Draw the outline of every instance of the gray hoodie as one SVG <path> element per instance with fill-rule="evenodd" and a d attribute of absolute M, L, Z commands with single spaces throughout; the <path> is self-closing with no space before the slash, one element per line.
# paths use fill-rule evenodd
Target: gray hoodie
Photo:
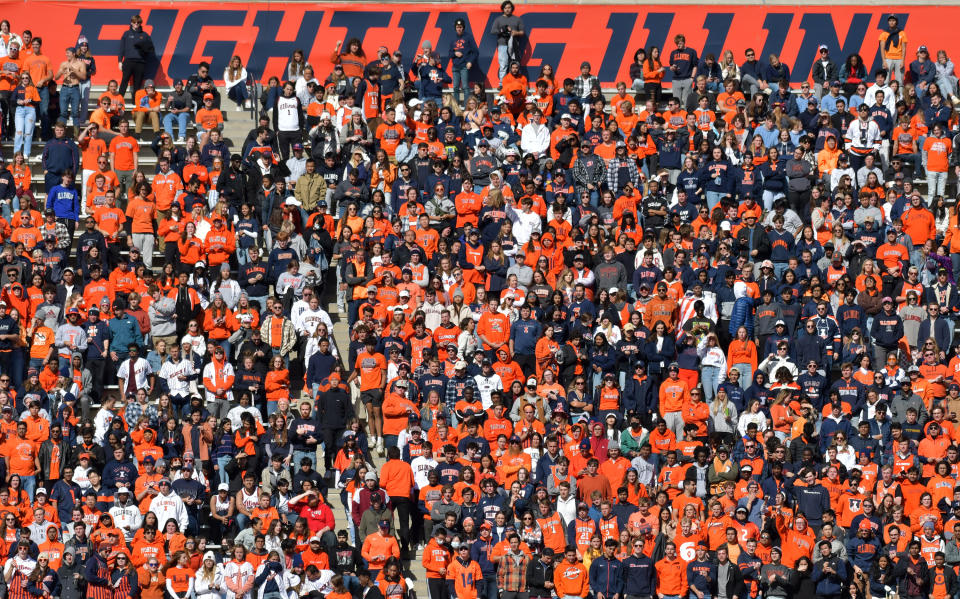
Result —
<path fill-rule="evenodd" d="M 176 301 L 172 298 L 161 295 L 161 297 L 151 303 L 148 309 L 148 315 L 151 327 L 151 333 L 153 337 L 162 337 L 176 335 Z"/>

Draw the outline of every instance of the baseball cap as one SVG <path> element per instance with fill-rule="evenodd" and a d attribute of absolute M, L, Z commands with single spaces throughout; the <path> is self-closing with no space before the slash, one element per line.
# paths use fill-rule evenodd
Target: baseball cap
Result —
<path fill-rule="evenodd" d="M 214 99 L 214 95 L 211 93 L 208 93 L 203 95 L 203 100 L 212 100 Z"/>
<path fill-rule="evenodd" d="M 538 385 L 537 380 L 535 377 L 531 377 L 527 379 L 526 384 L 528 387 L 532 386 L 534 387 Z"/>

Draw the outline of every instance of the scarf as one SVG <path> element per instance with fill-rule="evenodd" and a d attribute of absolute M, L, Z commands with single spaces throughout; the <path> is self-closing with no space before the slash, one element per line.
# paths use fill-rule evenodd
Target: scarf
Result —
<path fill-rule="evenodd" d="M 893 27 L 889 32 L 889 34 L 885 41 L 884 46 L 884 50 L 888 53 L 891 47 L 900 47 L 900 35 L 901 29 L 898 27 Z"/>

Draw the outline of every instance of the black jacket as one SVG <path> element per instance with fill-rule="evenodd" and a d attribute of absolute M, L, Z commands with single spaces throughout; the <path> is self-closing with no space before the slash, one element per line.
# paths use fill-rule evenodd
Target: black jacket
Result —
<path fill-rule="evenodd" d="M 340 387 L 335 387 L 321 393 L 318 399 L 319 417 L 322 427 L 332 430 L 337 431 L 345 428 L 348 420 L 354 416 L 354 413 L 349 394 Z"/>
<path fill-rule="evenodd" d="M 951 597 L 955 596 L 958 590 L 958 579 L 956 574 L 951 566 L 944 564 L 942 575 L 943 575 L 943 584 L 946 590 L 947 596 Z M 936 566 L 928 569 L 927 582 L 927 588 L 932 593 L 938 574 Z"/>
<path fill-rule="evenodd" d="M 750 241 L 752 234 L 753 249 L 758 251 L 756 256 L 748 256 L 751 261 L 763 260 L 770 257 L 770 243 L 768 235 L 764 228 L 756 224 L 752 230 L 745 226 L 740 229 L 737 234 L 737 240 L 743 250 L 749 250 L 751 245 Z"/>
<path fill-rule="evenodd" d="M 130 27 L 121 37 L 118 55 L 118 60 L 122 62 L 130 61 L 133 62 L 145 62 L 149 57 L 155 53 L 154 45 L 150 36 L 142 29 L 135 31 Z"/>
<path fill-rule="evenodd" d="M 732 597 L 734 596 L 743 597 L 746 590 L 740 569 L 737 564 L 730 562 L 730 575 L 727 582 L 726 597 Z M 711 594 L 716 597 L 718 593 L 718 580 L 713 580 L 711 584 Z"/>
<path fill-rule="evenodd" d="M 541 559 L 531 559 L 528 564 L 526 572 L 527 588 L 530 599 L 543 598 L 547 598 L 551 597 L 551 590 L 544 588 L 544 582 L 553 582 L 555 565 L 553 564 L 548 565 L 543 563 Z"/>
<path fill-rule="evenodd" d="M 828 59 L 825 66 L 820 60 L 815 60 L 812 68 L 812 72 L 811 76 L 814 83 L 824 85 L 828 87 L 830 82 L 839 79 L 839 73 L 838 68 L 832 60 Z"/>

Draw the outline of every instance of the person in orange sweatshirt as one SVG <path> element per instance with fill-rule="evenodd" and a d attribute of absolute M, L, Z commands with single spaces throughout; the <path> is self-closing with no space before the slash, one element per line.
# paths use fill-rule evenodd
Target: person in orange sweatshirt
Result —
<path fill-rule="evenodd" d="M 398 529 L 401 540 L 401 548 L 404 555 L 409 554 L 410 524 L 414 512 L 411 498 L 415 488 L 414 474 L 410 464 L 402 459 L 400 449 L 393 444 L 387 448 L 387 460 L 380 469 L 380 485 L 387 493 L 390 499 L 391 505 L 398 517 Z"/>
<path fill-rule="evenodd" d="M 410 415 L 419 414 L 419 409 L 407 396 L 409 385 L 407 380 L 400 379 L 393 385 L 388 384 L 385 398 L 382 407 L 384 443 L 387 447 L 395 446 L 400 433 L 407 427 Z"/>
<path fill-rule="evenodd" d="M 671 541 L 666 543 L 664 558 L 656 562 L 655 567 L 657 578 L 656 592 L 658 596 L 673 596 L 686 597 L 688 588 L 686 563 L 681 560 L 677 555 L 676 545 Z"/>
<path fill-rule="evenodd" d="M 141 599 L 163 599 L 165 595 L 166 578 L 160 570 L 160 560 L 154 556 L 137 569 L 137 573 Z"/>
<path fill-rule="evenodd" d="M 422 558 L 422 564 L 426 572 L 429 594 L 434 599 L 448 596 L 446 583 L 447 571 L 451 561 L 450 551 L 446 547 L 447 530 L 442 526 L 434 529 L 432 538 L 427 544 L 423 551 Z"/>
<path fill-rule="evenodd" d="M 392 557 L 398 559 L 400 558 L 400 552 L 399 545 L 396 539 L 390 532 L 390 520 L 382 520 L 379 524 L 378 533 L 367 536 L 362 545 L 361 555 L 368 563 L 372 577 L 379 573 L 383 568 L 387 560 Z"/>
<path fill-rule="evenodd" d="M 230 257 L 236 250 L 236 241 L 234 233 L 229 230 L 225 225 L 223 218 L 216 214 L 213 219 L 213 227 L 207 234 L 204 241 L 204 249 L 209 263 L 211 267 L 216 267 L 228 261 Z"/>
<path fill-rule="evenodd" d="M 589 579 L 587 567 L 578 559 L 576 546 L 568 545 L 564 551 L 564 560 L 557 565 L 554 570 L 554 589 L 559 599 L 570 599 L 575 597 L 586 598 L 589 591 Z"/>
<path fill-rule="evenodd" d="M 690 390 L 687 382 L 679 377 L 679 365 L 674 361 L 668 368 L 668 378 L 661 383 L 659 391 L 659 407 L 668 428 L 673 431 L 677 439 L 682 439 L 684 423 L 683 414 L 683 405 L 690 402 Z"/>

